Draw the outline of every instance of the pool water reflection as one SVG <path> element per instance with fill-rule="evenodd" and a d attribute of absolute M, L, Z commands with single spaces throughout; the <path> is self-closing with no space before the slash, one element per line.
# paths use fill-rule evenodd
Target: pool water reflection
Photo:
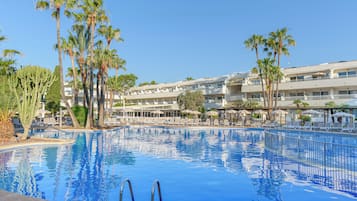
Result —
<path fill-rule="evenodd" d="M 181 200 L 190 201 L 227 200 L 357 200 L 357 175 L 356 170 L 357 148 L 349 144 L 350 149 L 343 149 L 344 159 L 338 159 L 339 166 L 335 166 L 336 153 L 330 150 L 323 161 L 313 157 L 321 158 L 321 146 L 307 146 L 308 142 L 294 140 L 297 134 L 293 133 L 293 138 L 282 138 L 290 133 L 268 132 L 257 129 L 216 129 L 212 130 L 141 127 L 131 127 L 117 130 L 89 133 L 79 133 L 75 135 L 76 141 L 74 145 L 42 147 L 34 147 L 0 152 L 0 189 L 49 200 L 118 200 L 120 184 L 123 179 L 128 178 L 132 181 L 136 200 L 149 200 L 152 182 L 156 179 L 160 180 L 164 200 L 171 201 Z M 356 137 L 344 136 L 346 138 L 350 137 L 349 143 Z M 336 149 L 335 145 L 327 148 Z M 127 197 L 130 191 L 125 191 Z M 329 163 L 325 161 L 334 161 Z"/>

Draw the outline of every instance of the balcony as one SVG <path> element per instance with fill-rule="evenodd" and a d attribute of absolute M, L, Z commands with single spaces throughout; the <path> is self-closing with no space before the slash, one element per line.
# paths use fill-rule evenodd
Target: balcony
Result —
<path fill-rule="evenodd" d="M 346 94 L 340 95 L 336 94 L 338 95 L 331 95 L 311 96 L 294 96 L 280 97 L 278 102 L 278 106 L 281 107 L 295 107 L 295 104 L 293 104 L 293 101 L 298 99 L 308 103 L 310 108 L 311 107 L 318 107 L 322 108 L 325 107 L 325 104 L 330 101 L 334 101 L 337 105 L 342 104 L 344 104 L 352 99 L 356 99 L 357 98 L 357 94 Z M 263 98 L 248 98 L 248 100 L 256 101 L 259 102 L 263 102 Z"/>
<path fill-rule="evenodd" d="M 352 76 L 348 77 L 344 77 L 328 78 L 324 77 L 323 79 L 318 79 L 312 78 L 310 79 L 298 80 L 282 82 L 279 84 L 279 90 L 302 90 L 306 89 L 327 88 L 343 87 L 350 86 L 357 86 L 357 77 L 355 76 Z M 242 92 L 260 92 L 261 90 L 261 85 L 243 85 L 242 88 Z"/>
<path fill-rule="evenodd" d="M 144 99 L 148 99 L 165 98 L 176 98 L 181 92 L 168 92 L 164 93 L 157 93 L 143 94 L 133 95 L 129 95 L 125 97 L 127 100 Z"/>
<path fill-rule="evenodd" d="M 224 92 L 223 88 L 215 88 L 211 87 L 213 88 L 208 88 L 202 89 L 203 96 L 204 95 L 209 95 L 220 94 L 224 94 Z"/>
<path fill-rule="evenodd" d="M 227 97 L 226 95 L 226 99 L 229 103 L 231 101 L 243 100 L 244 98 L 244 96 L 242 95 L 236 95 L 232 96 L 228 95 Z"/>

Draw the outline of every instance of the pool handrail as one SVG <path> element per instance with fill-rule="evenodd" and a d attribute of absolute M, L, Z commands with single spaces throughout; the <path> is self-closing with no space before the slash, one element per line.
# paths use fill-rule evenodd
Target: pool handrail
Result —
<path fill-rule="evenodd" d="M 123 194 L 124 188 L 126 183 L 128 183 L 129 188 L 130 192 L 131 198 L 132 201 L 135 201 L 134 196 L 133 190 L 131 182 L 127 177 L 126 179 L 125 179 L 121 182 L 120 189 L 120 197 L 119 201 L 123 201 Z"/>
<path fill-rule="evenodd" d="M 156 188 L 154 187 L 157 187 L 158 197 L 159 195 L 159 200 L 162 201 L 162 197 L 160 184 L 159 180 L 155 180 L 152 185 L 151 192 L 151 201 L 152 201 L 156 200 L 154 199 L 155 195 L 155 190 Z"/>

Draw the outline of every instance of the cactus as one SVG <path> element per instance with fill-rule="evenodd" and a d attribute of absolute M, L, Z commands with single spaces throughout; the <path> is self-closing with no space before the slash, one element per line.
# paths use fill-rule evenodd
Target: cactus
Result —
<path fill-rule="evenodd" d="M 13 75 L 9 81 L 10 88 L 14 92 L 17 106 L 17 110 L 19 113 L 19 117 L 22 123 L 24 129 L 23 138 L 27 138 L 31 124 L 36 115 L 36 112 L 40 107 L 41 96 L 45 94 L 49 87 L 51 86 L 55 79 L 50 70 L 37 66 L 26 66 L 19 70 Z"/>

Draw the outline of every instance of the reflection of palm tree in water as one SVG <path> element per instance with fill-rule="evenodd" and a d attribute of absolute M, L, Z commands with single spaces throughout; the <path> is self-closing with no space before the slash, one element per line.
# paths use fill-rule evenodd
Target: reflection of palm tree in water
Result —
<path fill-rule="evenodd" d="M 38 198 L 44 198 L 44 193 L 40 192 L 38 187 L 34 173 L 29 161 L 28 154 L 26 149 L 24 149 L 22 153 L 22 158 L 16 170 L 13 182 L 11 191 L 19 193 L 24 195 L 33 197 Z"/>
<path fill-rule="evenodd" d="M 280 187 L 282 184 L 285 176 L 284 175 L 282 167 L 283 161 L 282 157 L 267 150 L 265 150 L 262 156 L 263 163 L 258 178 L 254 178 L 252 179 L 254 187 L 255 186 L 257 186 L 257 193 L 271 200 L 281 201 L 282 200 L 281 196 Z"/>

